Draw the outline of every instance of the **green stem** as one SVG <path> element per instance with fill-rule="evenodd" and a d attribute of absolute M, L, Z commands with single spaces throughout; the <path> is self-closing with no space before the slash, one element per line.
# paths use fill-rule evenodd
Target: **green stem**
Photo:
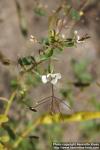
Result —
<path fill-rule="evenodd" d="M 16 95 L 16 91 L 14 91 L 11 96 L 9 100 L 8 99 L 8 103 L 4 114 L 7 115 L 8 115 L 10 108 L 14 99 Z"/>
<path fill-rule="evenodd" d="M 31 126 L 26 128 L 22 133 L 20 137 L 14 142 L 13 148 L 17 148 L 18 146 L 24 139 L 25 138 L 29 135 L 31 131 L 37 127 L 40 123 L 40 119 L 37 119 L 37 120 L 33 122 Z"/>

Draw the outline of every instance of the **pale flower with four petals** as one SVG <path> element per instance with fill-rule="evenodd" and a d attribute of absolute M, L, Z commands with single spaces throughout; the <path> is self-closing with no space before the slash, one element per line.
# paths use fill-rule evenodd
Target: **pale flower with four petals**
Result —
<path fill-rule="evenodd" d="M 61 74 L 59 73 L 54 73 L 56 74 L 50 73 L 46 75 L 42 75 L 41 79 L 44 84 L 48 83 L 49 82 L 54 85 L 56 84 L 59 79 L 61 79 Z"/>

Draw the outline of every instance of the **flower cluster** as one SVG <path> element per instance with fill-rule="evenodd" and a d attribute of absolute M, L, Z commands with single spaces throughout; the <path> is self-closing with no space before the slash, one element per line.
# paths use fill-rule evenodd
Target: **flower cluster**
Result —
<path fill-rule="evenodd" d="M 46 84 L 48 82 L 49 82 L 54 85 L 56 84 L 59 79 L 61 79 L 61 74 L 59 73 L 54 73 L 56 74 L 50 73 L 46 75 L 42 75 L 42 77 L 41 78 L 43 83 Z"/>

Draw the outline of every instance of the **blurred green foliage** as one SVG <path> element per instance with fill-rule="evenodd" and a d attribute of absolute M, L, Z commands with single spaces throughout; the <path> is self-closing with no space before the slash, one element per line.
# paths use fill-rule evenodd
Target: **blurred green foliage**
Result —
<path fill-rule="evenodd" d="M 91 83 L 91 82 L 93 79 L 92 75 L 93 74 L 89 73 L 88 68 L 88 62 L 85 60 L 77 61 L 73 59 L 72 61 L 72 65 L 74 76 L 75 74 L 76 81 L 84 84 L 85 83 Z"/>
<path fill-rule="evenodd" d="M 98 135 L 99 137 L 100 127 L 100 122 L 96 122 L 95 120 L 89 120 L 91 121 L 86 121 L 81 123 L 80 126 L 80 127 L 82 134 L 82 138 L 86 140 L 87 138 L 87 140 L 91 140 L 94 141 L 96 136 Z"/>
<path fill-rule="evenodd" d="M 67 88 L 60 89 L 62 90 L 60 91 L 63 98 L 64 99 L 66 99 L 69 103 L 72 108 L 73 104 L 73 101 L 74 97 L 72 88 L 67 87 Z"/>
<path fill-rule="evenodd" d="M 72 8 L 71 13 L 71 15 L 72 19 L 76 20 L 80 20 L 80 15 L 78 11 L 76 9 Z"/>
<path fill-rule="evenodd" d="M 38 8 L 34 8 L 34 11 L 36 15 L 41 16 L 46 16 L 46 11 L 41 7 L 36 7 Z"/>

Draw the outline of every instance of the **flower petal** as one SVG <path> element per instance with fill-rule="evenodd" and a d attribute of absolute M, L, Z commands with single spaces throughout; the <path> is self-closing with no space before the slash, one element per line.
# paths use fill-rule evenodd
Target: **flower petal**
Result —
<path fill-rule="evenodd" d="M 42 78 L 42 81 L 44 84 L 48 82 L 47 77 L 46 75 L 42 75 L 41 80 Z"/>
<path fill-rule="evenodd" d="M 54 86 L 56 84 L 58 79 L 56 78 L 55 78 L 51 80 L 51 82 Z"/>
<path fill-rule="evenodd" d="M 61 79 L 61 74 L 60 73 L 56 73 L 56 77 L 57 79 Z"/>

